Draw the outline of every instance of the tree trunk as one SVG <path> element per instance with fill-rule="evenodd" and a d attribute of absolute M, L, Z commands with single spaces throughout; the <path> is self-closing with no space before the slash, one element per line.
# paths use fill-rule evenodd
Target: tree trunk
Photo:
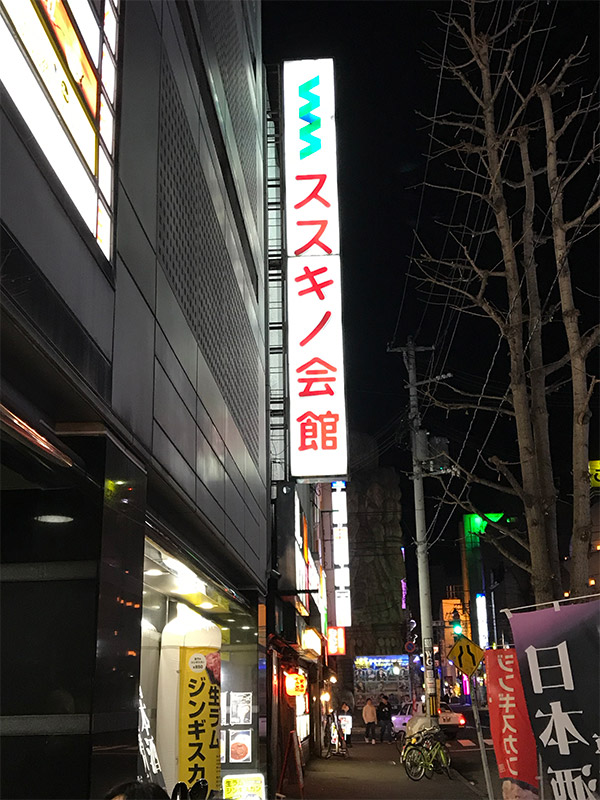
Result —
<path fill-rule="evenodd" d="M 562 593 L 557 531 L 556 500 L 549 432 L 549 419 L 547 403 L 542 338 L 542 315 L 535 257 L 534 238 L 535 185 L 528 150 L 527 128 L 522 128 L 519 132 L 519 143 L 525 188 L 525 202 L 522 227 L 523 247 L 523 269 L 526 283 L 529 312 L 528 332 L 529 362 L 530 368 L 529 379 L 531 390 L 531 412 L 545 532 L 546 543 L 549 555 L 554 598 L 560 597 Z"/>
<path fill-rule="evenodd" d="M 520 281 L 511 233 L 510 220 L 503 191 L 497 132 L 494 115 L 494 104 L 487 42 L 483 37 L 475 41 L 482 80 L 483 114 L 490 183 L 490 195 L 496 220 L 506 273 L 508 309 L 507 316 L 506 337 L 509 347 L 511 368 L 510 383 L 516 420 L 519 454 L 532 568 L 532 583 L 536 602 L 542 603 L 554 600 L 552 573 L 546 538 L 546 532 L 540 499 L 542 494 L 540 483 L 527 385 L 525 377 L 523 343 L 523 318 Z"/>
<path fill-rule="evenodd" d="M 553 237 L 557 276 L 561 302 L 562 317 L 570 355 L 573 410 L 572 470 L 573 474 L 573 517 L 571 551 L 571 596 L 587 594 L 589 575 L 589 554 L 591 538 L 590 485 L 589 476 L 589 400 L 585 358 L 583 351 L 578 321 L 579 314 L 574 304 L 563 208 L 563 186 L 558 171 L 557 139 L 550 92 L 547 87 L 541 87 L 538 91 L 543 110 L 547 147 L 547 174 L 551 200 Z"/>

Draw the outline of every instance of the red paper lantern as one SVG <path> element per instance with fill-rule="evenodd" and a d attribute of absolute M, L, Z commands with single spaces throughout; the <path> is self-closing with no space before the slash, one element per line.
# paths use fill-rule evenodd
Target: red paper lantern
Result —
<path fill-rule="evenodd" d="M 297 696 L 305 694 L 307 689 L 307 684 L 308 684 L 306 676 L 299 673 L 286 673 L 285 678 L 285 688 L 287 696 Z"/>

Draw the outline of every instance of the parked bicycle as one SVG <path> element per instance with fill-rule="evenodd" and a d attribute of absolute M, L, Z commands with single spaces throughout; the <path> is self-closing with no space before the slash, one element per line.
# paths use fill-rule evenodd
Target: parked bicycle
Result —
<path fill-rule="evenodd" d="M 407 738 L 402 746 L 401 761 L 409 778 L 415 781 L 421 780 L 423 776 L 431 778 L 434 772 L 445 773 L 451 779 L 450 767 L 451 758 L 445 743 L 445 735 L 437 728 L 426 728 Z"/>

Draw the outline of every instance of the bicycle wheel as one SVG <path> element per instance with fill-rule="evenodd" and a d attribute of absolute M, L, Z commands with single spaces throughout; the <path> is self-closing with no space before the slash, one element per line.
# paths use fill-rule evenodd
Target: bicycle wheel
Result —
<path fill-rule="evenodd" d="M 395 734 L 395 742 L 397 750 L 401 757 L 403 749 L 405 740 L 405 735 L 404 731 L 400 731 Z"/>
<path fill-rule="evenodd" d="M 419 781 L 425 773 L 425 758 L 420 748 L 413 746 L 405 750 L 404 759 L 404 764 L 405 770 L 409 778 L 414 781 Z"/>
<path fill-rule="evenodd" d="M 450 753 L 446 747 L 441 744 L 438 751 L 436 754 L 436 761 L 440 767 L 439 772 L 444 771 L 449 779 L 451 779 L 450 767 L 451 761 Z"/>

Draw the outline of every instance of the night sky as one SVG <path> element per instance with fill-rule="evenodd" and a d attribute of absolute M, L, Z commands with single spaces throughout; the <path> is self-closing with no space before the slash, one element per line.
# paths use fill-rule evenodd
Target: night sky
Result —
<path fill-rule="evenodd" d="M 335 59 L 339 181 L 342 246 L 344 329 L 347 379 L 347 403 L 350 428 L 378 437 L 381 463 L 406 471 L 410 468 L 406 440 L 395 443 L 407 411 L 406 371 L 400 354 L 388 353 L 388 344 L 404 345 L 411 334 L 422 347 L 438 343 L 432 374 L 452 371 L 463 386 L 477 392 L 493 355 L 497 338 L 467 317 L 461 320 L 451 341 L 440 326 L 440 311 L 407 275 L 415 224 L 423 238 L 439 235 L 439 220 L 449 217 L 449 198 L 426 189 L 419 212 L 428 145 L 427 131 L 416 112 L 433 113 L 438 86 L 438 74 L 425 65 L 420 54 L 431 48 L 440 54 L 444 43 L 444 30 L 433 11 L 448 11 L 451 3 L 423 0 L 387 2 L 266 0 L 263 4 L 263 61 L 269 66 L 285 59 L 331 57 Z M 536 6 L 542 14 L 550 14 L 561 35 L 546 38 L 546 56 L 565 55 L 582 43 L 585 31 L 589 32 L 594 55 L 589 67 L 597 76 L 598 2 L 541 0 Z M 471 421 L 425 407 L 424 426 L 433 434 L 449 437 L 451 453 L 462 444 Z M 444 533 L 431 554 L 433 563 L 458 555 L 454 544 L 458 520 L 446 507 L 437 515 L 435 536 Z M 598 302 L 597 238 L 592 237 L 589 254 L 594 266 L 585 278 L 587 294 L 579 298 L 596 322 Z M 401 478 L 407 529 L 412 529 L 412 486 L 405 476 Z M 511 447 L 502 440 L 508 433 L 499 425 L 496 442 L 500 456 L 511 456 Z M 453 83 L 442 83 L 440 107 L 453 105 Z M 476 421 L 472 432 L 480 442 L 489 423 Z M 425 375 L 430 357 L 423 353 L 417 360 L 420 376 Z M 592 433 L 592 458 L 599 458 L 596 427 Z M 497 361 L 498 375 L 508 370 L 502 355 Z M 431 499 L 427 522 L 434 518 L 436 503 Z M 451 572 L 458 569 L 456 558 L 445 582 L 455 582 Z M 433 496 L 438 490 L 428 480 L 425 491 Z M 566 427 L 559 424 L 556 436 Z"/>

